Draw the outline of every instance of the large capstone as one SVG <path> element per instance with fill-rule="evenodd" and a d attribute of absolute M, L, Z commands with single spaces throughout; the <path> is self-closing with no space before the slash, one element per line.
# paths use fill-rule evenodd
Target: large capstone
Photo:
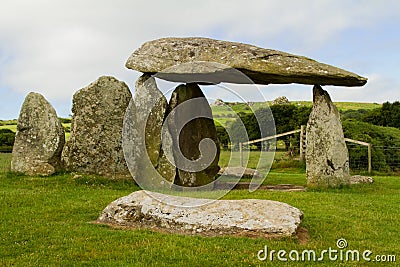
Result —
<path fill-rule="evenodd" d="M 328 93 L 316 84 L 313 89 L 313 106 L 307 126 L 306 139 L 307 144 L 306 153 L 306 165 L 307 183 L 309 187 L 338 187 L 342 185 L 349 184 L 350 175 L 349 174 L 349 156 L 343 133 L 339 112 L 332 102 Z"/>
<path fill-rule="evenodd" d="M 147 228 L 159 230 L 165 232 L 211 236 L 224 236 L 228 235 L 260 237 L 283 237 L 295 235 L 301 223 L 303 214 L 300 210 L 285 203 L 275 201 L 254 199 L 238 200 L 215 200 L 173 196 L 140 190 L 116 200 L 108 205 L 102 212 L 97 221 L 98 223 L 136 228 Z"/>
<path fill-rule="evenodd" d="M 132 97 L 130 90 L 126 84 L 112 77 L 104 76 L 75 93 L 73 97 L 73 105 L 72 110 L 73 114 L 70 137 L 63 151 L 62 157 L 68 170 L 77 172 L 102 175 L 108 177 L 116 177 L 130 175 L 125 162 L 122 147 L 122 131 L 124 114 Z"/>
<path fill-rule="evenodd" d="M 173 164 L 172 143 L 170 135 L 167 127 L 163 128 L 168 131 L 162 132 L 164 119 L 168 103 L 162 92 L 158 88 L 155 80 L 150 74 L 144 74 L 137 80 L 134 101 L 130 105 L 126 112 L 124 130 L 124 141 L 125 157 L 128 163 L 134 178 L 138 181 L 138 179 L 157 180 L 155 176 L 154 169 L 156 169 L 163 178 L 172 183 L 175 179 L 176 169 Z M 162 138 L 166 145 L 162 147 Z M 152 181 L 146 181 L 152 183 Z"/>
<path fill-rule="evenodd" d="M 27 175 L 50 175 L 62 168 L 61 159 L 61 154 L 65 141 L 64 130 L 58 118 L 55 110 L 43 96 L 37 93 L 29 93 L 26 97 L 21 109 L 18 120 L 16 136 L 12 154 L 11 171 L 23 173 Z"/>
<path fill-rule="evenodd" d="M 206 98 L 200 88 L 197 84 L 180 85 L 173 91 L 169 105 L 167 120 L 169 130 L 172 136 L 174 160 L 178 170 L 177 176 L 175 180 L 175 184 L 187 187 L 195 187 L 209 184 L 214 181 L 215 175 L 219 172 L 218 160 L 219 162 L 220 149 L 215 126 L 213 120 L 211 109 Z"/>
<path fill-rule="evenodd" d="M 196 82 L 217 83 L 221 82 L 240 83 L 275 84 L 286 84 L 290 83 L 350 86 L 361 86 L 366 83 L 367 79 L 351 72 L 312 60 L 308 58 L 270 49 L 266 49 L 251 45 L 205 38 L 163 38 L 144 43 L 140 48 L 133 52 L 126 62 L 127 68 L 146 73 L 157 73 L 155 77 L 178 82 Z M 251 79 L 242 78 L 234 69 L 239 70 Z"/>

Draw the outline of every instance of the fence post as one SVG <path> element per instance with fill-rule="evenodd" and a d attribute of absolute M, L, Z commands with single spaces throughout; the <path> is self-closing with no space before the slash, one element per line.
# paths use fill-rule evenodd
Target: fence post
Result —
<path fill-rule="evenodd" d="M 370 142 L 368 145 L 368 173 L 371 174 L 372 170 L 372 145 Z"/>
<path fill-rule="evenodd" d="M 304 150 L 304 125 L 301 125 L 300 138 L 300 160 L 303 161 L 304 161 L 305 158 L 304 153 L 305 155 Z"/>
<path fill-rule="evenodd" d="M 240 142 L 239 145 L 240 161 L 240 167 L 243 167 L 243 156 L 242 153 L 243 155 L 242 150 L 243 143 Z"/>

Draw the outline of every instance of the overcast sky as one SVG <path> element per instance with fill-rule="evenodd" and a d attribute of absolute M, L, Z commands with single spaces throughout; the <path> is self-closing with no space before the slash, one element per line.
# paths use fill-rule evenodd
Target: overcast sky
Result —
<path fill-rule="evenodd" d="M 23 100 L 28 92 L 33 91 L 43 94 L 55 108 L 60 116 L 68 116 L 71 112 L 72 94 L 103 75 L 110 75 L 126 82 L 134 92 L 134 82 L 140 73 L 124 68 L 125 63 L 130 54 L 144 42 L 157 38 L 175 36 L 179 37 L 198 36 L 248 43 L 262 47 L 275 49 L 305 56 L 352 71 L 369 79 L 366 86 L 358 88 L 326 87 L 334 101 L 382 102 L 400 100 L 400 73 L 399 69 L 400 55 L 400 1 L 378 0 L 359 1 L 345 0 L 319 0 L 299 1 L 279 0 L 239 1 L 225 0 L 171 1 L 115 0 L 111 1 L 89 0 L 71 0 L 67 1 L 47 0 L 1 0 L 0 16 L 0 119 L 17 118 Z M 283 94 L 291 100 L 312 100 L 311 86 L 283 85 L 260 87 L 265 99 L 271 100 Z M 230 100 L 228 95 L 225 100 Z"/>

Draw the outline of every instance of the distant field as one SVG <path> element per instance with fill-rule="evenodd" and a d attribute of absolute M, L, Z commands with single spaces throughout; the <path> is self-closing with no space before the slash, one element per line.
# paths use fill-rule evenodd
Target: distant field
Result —
<path fill-rule="evenodd" d="M 239 112 L 247 113 L 251 113 L 253 109 L 254 111 L 261 108 L 268 108 L 273 103 L 270 101 L 266 102 L 253 102 L 248 105 L 244 103 L 232 103 L 226 102 L 227 106 L 213 106 L 211 107 L 214 118 L 216 120 L 221 124 L 228 124 L 234 121 L 236 115 L 233 113 L 241 113 Z M 381 104 L 373 103 L 368 103 L 346 102 L 335 102 L 335 104 L 339 110 L 345 111 L 348 110 L 357 110 L 361 109 L 370 110 L 381 107 Z M 291 101 L 291 105 L 292 104 L 299 106 L 304 106 L 311 107 L 313 102 L 309 101 Z"/>
<path fill-rule="evenodd" d="M 0 129 L 9 129 L 16 133 L 17 130 L 17 120 L 13 120 L 3 121 L 0 120 Z M 64 128 L 65 129 L 70 129 L 71 127 L 71 123 L 62 123 L 62 125 Z M 65 132 L 66 141 L 68 139 L 70 135 L 70 133 L 69 132 Z"/>

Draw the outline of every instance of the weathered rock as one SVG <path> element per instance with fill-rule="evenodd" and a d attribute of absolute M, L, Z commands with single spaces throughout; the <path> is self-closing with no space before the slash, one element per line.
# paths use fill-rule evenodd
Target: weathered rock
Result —
<path fill-rule="evenodd" d="M 281 96 L 279 97 L 274 100 L 273 99 L 272 105 L 285 105 L 290 104 L 290 102 L 285 96 Z"/>
<path fill-rule="evenodd" d="M 307 124 L 306 141 L 307 145 L 306 154 L 306 165 L 307 183 L 309 187 L 337 187 L 345 184 L 349 184 L 350 175 L 349 174 L 349 159 L 348 152 L 344 138 L 339 112 L 332 102 L 329 94 L 316 84 L 313 89 L 313 107 Z"/>
<path fill-rule="evenodd" d="M 241 177 L 249 177 L 249 178 L 253 177 L 262 178 L 262 176 L 259 171 L 254 169 L 242 167 L 222 167 L 218 173 L 220 175 L 228 176 Z"/>
<path fill-rule="evenodd" d="M 219 99 L 218 98 L 215 102 L 210 105 L 211 107 L 216 106 L 225 106 L 226 105 L 223 100 Z"/>
<path fill-rule="evenodd" d="M 68 170 L 84 173 L 91 173 L 111 177 L 125 176 L 130 174 L 125 162 L 122 147 L 122 134 L 123 120 L 126 109 L 132 97 L 128 86 L 124 83 L 112 77 L 102 76 L 97 80 L 74 94 L 72 111 L 73 115 L 70 137 L 63 151 L 62 157 Z"/>
<path fill-rule="evenodd" d="M 136 91 L 134 99 L 134 103 L 136 108 L 136 118 L 137 136 L 133 138 L 135 150 L 134 155 L 137 159 L 138 169 L 137 167 L 138 175 L 142 176 L 148 176 L 152 173 L 149 169 L 154 168 L 168 181 L 173 182 L 176 174 L 176 167 L 170 162 L 166 156 L 166 153 L 170 153 L 170 159 L 173 159 L 172 151 L 168 151 L 164 151 L 161 145 L 162 143 L 162 127 L 168 103 L 162 92 L 158 89 L 155 79 L 148 74 L 144 74 L 136 81 Z M 169 147 L 172 150 L 172 141 L 169 132 L 165 132 L 163 138 L 168 139 Z"/>
<path fill-rule="evenodd" d="M 366 83 L 367 79 L 350 72 L 304 57 L 270 49 L 266 49 L 246 44 L 216 40 L 205 38 L 163 38 L 144 43 L 140 48 L 133 52 L 125 64 L 127 68 L 147 73 L 157 73 L 157 77 L 167 80 L 181 82 L 200 82 L 217 83 L 221 82 L 240 83 L 248 83 L 252 81 L 239 76 L 232 68 L 239 70 L 250 78 L 254 83 L 263 84 L 285 84 L 290 83 L 350 86 L 361 86 Z"/>
<path fill-rule="evenodd" d="M 212 117 L 211 109 L 201 90 L 197 84 L 188 84 L 184 85 L 180 85 L 173 91 L 169 105 L 169 114 L 167 118 L 168 127 L 172 137 L 173 145 L 173 151 L 175 163 L 178 169 L 178 174 L 174 184 L 187 187 L 193 187 L 205 185 L 214 181 L 214 177 L 218 172 L 219 168 L 218 164 L 220 152 L 219 142 L 217 136 L 216 129 Z"/>
<path fill-rule="evenodd" d="M 17 131 L 13 148 L 11 167 L 11 171 L 23 173 L 27 175 L 50 175 L 62 168 L 61 159 L 61 154 L 65 141 L 64 130 L 60 122 L 54 109 L 43 96 L 37 93 L 29 93 L 25 99 L 20 112 L 17 127 Z"/>
<path fill-rule="evenodd" d="M 374 183 L 374 181 L 372 177 L 357 175 L 355 175 L 350 177 L 350 184 L 370 184 Z"/>
<path fill-rule="evenodd" d="M 157 229 L 173 233 L 213 236 L 237 235 L 242 236 L 275 237 L 294 236 L 301 222 L 303 214 L 300 210 L 285 203 L 275 201 L 250 199 L 242 200 L 215 200 L 172 196 L 141 190 L 116 200 L 108 205 L 98 218 L 97 222 L 111 225 Z"/>

